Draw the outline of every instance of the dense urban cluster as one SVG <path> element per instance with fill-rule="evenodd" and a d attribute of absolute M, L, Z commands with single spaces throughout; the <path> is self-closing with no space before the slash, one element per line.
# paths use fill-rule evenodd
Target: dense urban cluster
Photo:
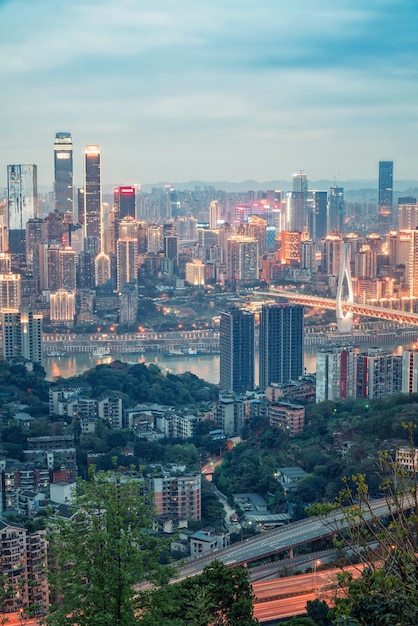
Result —
<path fill-rule="evenodd" d="M 0 609 L 5 613 L 31 607 L 39 614 L 47 612 L 51 600 L 56 610 L 70 611 L 56 589 L 51 596 L 45 570 L 51 525 L 68 531 L 65 520 L 72 519 L 83 503 L 75 494 L 78 476 L 95 480 L 93 467 L 108 471 L 117 466 L 117 486 L 134 484 L 135 495 L 147 501 L 150 537 L 171 536 L 160 564 L 171 555 L 200 555 L 229 547 L 232 540 L 306 516 L 305 505 L 334 498 L 347 475 L 369 470 L 372 493 L 378 493 L 379 485 L 369 463 L 376 442 L 364 445 L 381 406 L 389 413 L 393 406 L 375 404 L 397 393 L 410 394 L 418 392 L 418 351 L 413 346 L 398 355 L 379 347 L 358 348 L 374 326 L 343 310 L 343 302 L 377 306 L 388 311 L 416 313 L 418 304 L 418 206 L 415 196 L 393 192 L 393 161 L 380 161 L 377 198 L 346 200 L 343 187 L 336 183 L 327 190 L 310 190 L 306 173 L 295 174 L 291 191 L 226 192 L 207 185 L 187 192 L 168 185 L 146 191 L 138 185 L 120 185 L 108 194 L 102 176 L 101 146 L 88 144 L 83 152 L 84 181 L 78 189 L 73 182 L 73 145 L 70 133 L 58 132 L 55 139 L 53 193 L 37 194 L 37 165 L 12 164 L 7 167 L 7 196 L 0 204 L 0 305 L 3 359 L 0 380 L 2 446 L 0 458 L 1 570 L 5 583 Z M 109 362 L 72 379 L 45 382 L 41 366 L 44 358 L 60 351 L 96 351 L 99 357 L 109 352 L 111 345 L 119 352 L 145 352 L 149 346 L 177 357 L 219 352 L 219 385 L 211 385 L 189 373 L 178 376 L 139 363 L 130 367 L 119 361 Z M 413 396 L 391 421 L 378 443 L 396 447 L 395 462 L 408 473 L 416 467 L 416 449 L 410 450 L 398 428 L 403 416 L 415 421 Z M 291 292 L 313 298 L 324 296 L 336 300 L 336 321 L 319 308 L 307 317 L 308 302 L 286 301 Z M 318 347 L 315 375 L 305 373 L 303 348 L 309 341 Z M 186 590 L 199 597 L 194 583 L 182 582 L 181 593 L 173 590 L 171 599 L 179 614 L 186 609 L 178 598 Z M 159 595 L 147 600 L 155 619 L 166 617 Z M 202 472 L 213 476 L 221 495 L 202 478 Z M 246 608 L 251 605 L 251 594 L 242 579 Z M 396 319 L 379 329 L 394 331 Z M 216 576 L 225 576 L 225 572 L 214 565 Z M 368 412 L 368 423 L 358 422 Z M 254 623 L 250 609 L 247 624 Z"/>

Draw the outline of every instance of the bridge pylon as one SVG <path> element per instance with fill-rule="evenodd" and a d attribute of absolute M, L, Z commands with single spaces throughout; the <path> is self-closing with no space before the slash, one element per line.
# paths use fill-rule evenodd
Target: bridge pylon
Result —
<path fill-rule="evenodd" d="M 338 332 L 344 333 L 348 333 L 352 331 L 353 319 L 353 310 L 343 311 L 342 303 L 354 304 L 353 292 L 351 275 L 350 260 L 350 251 L 348 243 L 344 243 L 343 245 L 340 268 L 338 282 L 336 305 L 336 316 Z M 343 287 L 345 278 L 347 282 L 348 294 L 348 299 L 343 300 Z"/>

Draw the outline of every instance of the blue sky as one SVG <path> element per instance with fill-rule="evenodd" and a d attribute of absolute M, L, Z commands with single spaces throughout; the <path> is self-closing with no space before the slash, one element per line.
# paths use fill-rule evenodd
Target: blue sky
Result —
<path fill-rule="evenodd" d="M 274 179 L 290 180 L 293 172 L 303 169 L 311 180 L 338 176 L 340 180 L 376 178 L 378 160 L 395 160 L 395 179 L 418 178 L 418 39 L 416 32 L 418 5 L 415 0 L 210 0 L 19 0 L 0 0 L 0 100 L 0 186 L 4 186 L 7 163 L 38 163 L 39 184 L 53 184 L 52 144 L 56 130 L 73 133 L 76 183 L 81 183 L 83 146 L 97 142 L 103 149 L 103 177 L 106 184 L 154 183 L 158 181 Z"/>

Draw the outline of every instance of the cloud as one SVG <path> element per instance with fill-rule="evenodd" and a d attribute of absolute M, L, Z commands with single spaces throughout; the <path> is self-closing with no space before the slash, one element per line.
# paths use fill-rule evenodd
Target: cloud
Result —
<path fill-rule="evenodd" d="M 313 161 L 320 142 L 333 152 L 332 143 L 348 145 L 353 152 L 352 138 L 369 141 L 370 151 L 378 152 L 384 143 L 401 152 L 407 126 L 415 130 L 417 123 L 415 104 L 418 94 L 416 28 L 418 5 L 409 0 L 316 0 L 300 0 L 296 3 L 273 0 L 213 0 L 209 4 L 200 0 L 70 0 L 10 0 L 0 4 L 0 19 L 3 34 L 0 44 L 0 79 L 4 88 L 0 134 L 5 159 L 44 162 L 55 130 L 70 130 L 80 143 L 100 142 L 117 169 L 124 154 L 137 156 L 136 145 L 147 150 L 148 175 L 159 180 L 158 167 L 183 169 L 185 179 L 189 168 L 202 178 L 205 172 L 195 172 L 199 163 L 216 162 L 225 168 L 223 179 L 231 172 L 249 168 L 244 146 L 258 154 L 257 168 L 277 168 L 274 144 L 286 145 L 286 155 L 311 154 Z M 204 145 L 208 156 L 196 158 L 195 151 Z M 222 158 L 210 152 L 223 142 Z M 365 163 L 366 149 L 362 160 L 350 159 L 358 167 Z M 171 153 L 178 146 L 185 146 L 175 157 Z"/>

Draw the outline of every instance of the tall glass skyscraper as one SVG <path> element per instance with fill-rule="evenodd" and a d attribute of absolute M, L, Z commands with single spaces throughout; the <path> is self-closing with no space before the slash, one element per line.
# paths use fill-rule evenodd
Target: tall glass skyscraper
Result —
<path fill-rule="evenodd" d="M 86 145 L 84 155 L 84 221 L 85 237 L 97 239 L 98 243 L 97 249 L 101 251 L 102 223 L 102 198 L 101 175 L 101 150 L 99 145 Z"/>
<path fill-rule="evenodd" d="M 299 376 L 303 375 L 304 367 L 303 361 L 304 357 L 304 309 L 302 305 L 285 303 L 263 305 L 261 312 L 259 346 L 259 387 L 264 389 L 273 382 L 278 383 L 286 383 L 292 380 L 297 380 Z"/>
<path fill-rule="evenodd" d="M 12 254 L 24 256 L 25 252 L 25 237 L 26 225 L 29 220 L 34 218 L 39 217 L 38 208 L 37 179 L 37 165 L 29 164 L 31 165 L 7 165 L 8 200 L 9 249 Z"/>
<path fill-rule="evenodd" d="M 71 134 L 66 132 L 57 132 L 55 137 L 54 148 L 54 202 L 55 208 L 61 215 L 69 212 L 73 215 L 74 209 L 73 186 L 73 147 Z"/>
<path fill-rule="evenodd" d="M 229 311 L 221 313 L 220 322 L 220 387 L 226 390 L 241 393 L 254 388 L 254 315 L 252 312 L 236 308 Z"/>
<path fill-rule="evenodd" d="M 387 233 L 391 229 L 393 219 L 392 215 L 393 211 L 393 161 L 379 161 L 379 178 L 378 201 L 379 232 L 383 234 Z"/>

